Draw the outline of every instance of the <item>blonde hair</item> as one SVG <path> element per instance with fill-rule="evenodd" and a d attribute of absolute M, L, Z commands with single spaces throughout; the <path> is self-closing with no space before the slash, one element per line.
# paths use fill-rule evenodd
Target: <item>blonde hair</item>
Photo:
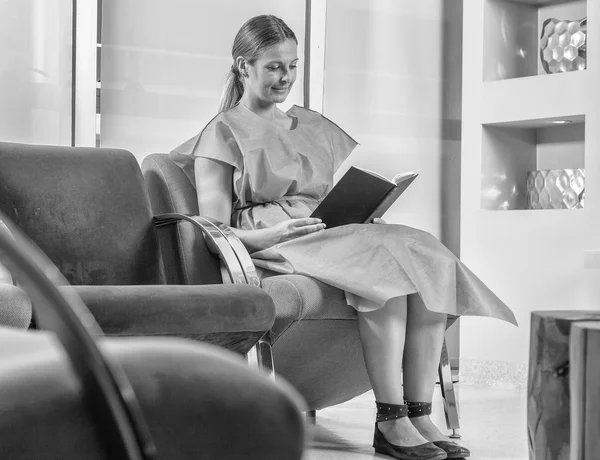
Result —
<path fill-rule="evenodd" d="M 244 57 L 249 64 L 253 64 L 262 54 L 266 49 L 288 39 L 294 40 L 298 44 L 295 34 L 283 20 L 272 15 L 261 15 L 252 18 L 245 22 L 236 34 L 232 48 L 233 63 L 227 77 L 220 101 L 219 113 L 232 107 L 238 103 L 244 92 L 244 84 L 235 60 L 239 57 Z"/>

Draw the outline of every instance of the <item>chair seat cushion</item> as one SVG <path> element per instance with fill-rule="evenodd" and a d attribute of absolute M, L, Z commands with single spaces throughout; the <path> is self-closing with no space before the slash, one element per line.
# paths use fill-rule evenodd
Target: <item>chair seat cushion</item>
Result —
<path fill-rule="evenodd" d="M 274 342 L 294 321 L 331 319 L 342 320 L 356 320 L 357 316 L 356 311 L 347 305 L 344 292 L 307 276 L 291 274 L 287 275 L 276 275 L 262 279 L 262 288 L 273 298 L 276 310 L 276 317 L 272 332 L 272 338 Z"/>
<path fill-rule="evenodd" d="M 158 457 L 172 460 L 257 458 L 264 459 L 300 459 L 303 447 L 302 403 L 296 392 L 281 379 L 276 384 L 255 370 L 249 369 L 237 355 L 219 348 L 180 339 L 158 338 L 106 338 L 101 340 L 101 348 L 112 358 L 120 362 L 134 389 L 158 451 Z M 0 451 L 3 457 L 13 460 L 35 459 L 88 460 L 106 460 L 90 417 L 83 404 L 80 383 L 74 374 L 62 349 L 51 334 L 38 332 L 24 332 L 3 328 L 0 333 L 0 422 Z"/>

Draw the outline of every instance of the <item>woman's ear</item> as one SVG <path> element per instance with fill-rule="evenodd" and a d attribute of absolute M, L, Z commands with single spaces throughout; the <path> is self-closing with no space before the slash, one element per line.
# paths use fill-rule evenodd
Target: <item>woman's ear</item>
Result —
<path fill-rule="evenodd" d="M 236 59 L 236 64 L 239 71 L 242 76 L 242 77 L 247 78 L 249 77 L 249 66 L 245 58 L 239 55 Z"/>

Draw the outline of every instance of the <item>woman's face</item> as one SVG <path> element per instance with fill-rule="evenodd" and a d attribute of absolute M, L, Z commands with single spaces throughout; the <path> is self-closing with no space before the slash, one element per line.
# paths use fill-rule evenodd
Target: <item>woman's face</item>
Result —
<path fill-rule="evenodd" d="M 251 65 L 246 66 L 246 71 L 248 76 L 245 80 L 245 92 L 249 92 L 248 96 L 262 103 L 281 103 L 285 101 L 296 79 L 298 58 L 297 55 L 297 44 L 291 39 L 287 39 L 269 48 Z"/>

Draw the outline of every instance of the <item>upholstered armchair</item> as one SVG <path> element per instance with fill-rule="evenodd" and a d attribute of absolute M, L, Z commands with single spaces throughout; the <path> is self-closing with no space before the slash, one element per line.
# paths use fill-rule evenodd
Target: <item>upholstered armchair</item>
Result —
<path fill-rule="evenodd" d="M 187 340 L 160 337 L 106 338 L 81 300 L 44 255 L 13 228 L 16 240 L 0 231 L 0 262 L 9 268 L 33 302 L 39 326 L 45 331 L 20 331 L 0 326 L 0 450 L 3 458 L 14 460 L 151 460 L 159 458 L 173 460 L 232 459 L 301 460 L 304 443 L 301 397 L 285 382 L 274 382 L 261 372 L 249 368 L 240 356 L 222 348 Z"/>
<path fill-rule="evenodd" d="M 304 397 L 311 411 L 344 402 L 369 390 L 370 386 L 365 367 L 358 332 L 356 312 L 347 306 L 343 292 L 306 276 L 289 274 L 268 277 L 262 280 L 262 288 L 273 298 L 276 309 L 275 322 L 269 336 L 272 347 L 276 375 L 280 375 L 295 386 Z M 169 226 L 160 235 L 161 246 L 173 265 L 167 267 L 169 282 L 188 284 L 213 283 L 219 279 L 218 259 L 207 250 L 192 223 L 180 221 L 176 226 Z M 151 154 L 142 161 L 142 170 L 146 180 L 153 210 L 156 215 L 175 213 L 198 216 L 196 189 L 180 168 L 165 154 Z M 447 353 L 444 346 L 439 372 L 448 428 L 455 430 L 459 428 L 458 415 Z M 233 235 L 228 235 L 242 267 L 254 279 L 252 262 L 242 245 Z M 196 220 L 225 232 L 227 228 L 217 222 L 196 216 Z M 230 277 L 224 276 L 225 282 L 233 282 Z"/>
<path fill-rule="evenodd" d="M 181 285 L 166 285 L 165 268 L 158 241 L 144 181 L 138 163 L 130 152 L 113 149 L 60 147 L 5 143 L 0 142 L 0 210 L 48 256 L 74 288 L 92 313 L 105 334 L 112 336 L 169 336 L 194 339 L 219 345 L 241 354 L 247 354 L 272 327 L 274 320 L 274 305 L 268 294 L 256 286 L 215 284 L 203 286 Z M 207 235 L 214 251 L 230 249 L 214 236 Z"/>

